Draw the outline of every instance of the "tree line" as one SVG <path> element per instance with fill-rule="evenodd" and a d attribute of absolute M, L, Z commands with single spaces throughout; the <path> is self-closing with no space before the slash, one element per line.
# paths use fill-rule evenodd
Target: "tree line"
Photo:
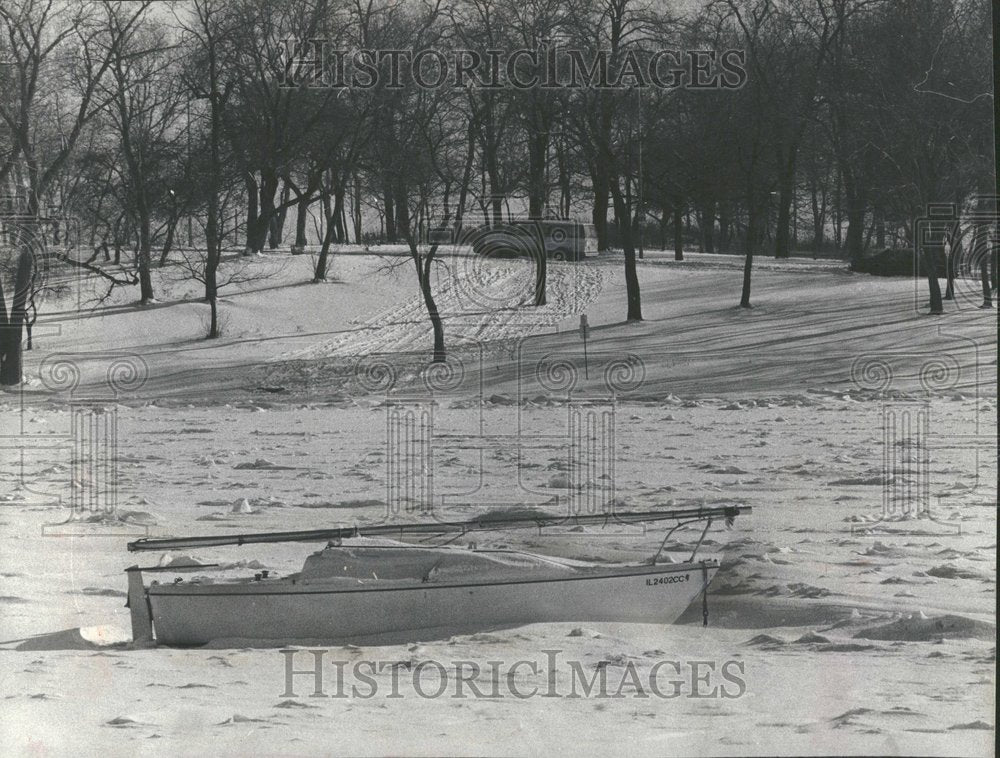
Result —
<path fill-rule="evenodd" d="M 931 203 L 964 203 L 994 191 L 991 5 L 984 0 L 711 0 L 681 9 L 653 0 L 199 0 L 169 4 L 99 0 L 0 0 L 0 194 L 13 198 L 20 229 L 0 270 L 0 383 L 20 382 L 22 334 L 39 281 L 36 241 L 54 233 L 44 222 L 47 207 L 70 213 L 77 223 L 76 251 L 62 258 L 118 285 L 137 286 L 141 303 L 155 299 L 152 268 L 176 262 L 202 285 L 211 310 L 210 337 L 218 336 L 217 301 L 228 246 L 251 256 L 292 237 L 293 252 L 317 242 L 313 279 L 325 280 L 333 244 L 364 241 L 367 234 L 406 245 L 435 335 L 435 360 L 445 356 L 444 335 L 431 284 L 437 246 L 423 236 L 429 225 L 462 231 L 470 218 L 501 225 L 509 215 L 583 217 L 593 225 L 599 250 L 621 249 L 627 289 L 626 319 L 642 319 L 637 260 L 652 229 L 682 258 L 686 234 L 696 233 L 701 250 L 742 252 L 745 258 L 740 304 L 749 308 L 754 255 L 789 256 L 795 247 L 820 251 L 832 244 L 853 262 L 886 245 L 918 247 L 913 223 Z M 429 50 L 477 55 L 476 74 L 489 75 L 490 51 L 526 50 L 585 64 L 586 86 L 570 86 L 556 65 L 556 86 L 326 87 L 318 78 L 310 40 L 343 51 Z M 649 86 L 637 72 L 657 59 L 677 86 Z M 544 259 L 541 255 L 536 299 L 544 304 Z M 378 73 L 388 75 L 392 60 L 372 57 Z M 715 76 L 728 60 L 737 79 Z M 522 75 L 540 62 L 524 56 Z M 928 244 L 941 244 L 946 232 L 934 233 Z"/>

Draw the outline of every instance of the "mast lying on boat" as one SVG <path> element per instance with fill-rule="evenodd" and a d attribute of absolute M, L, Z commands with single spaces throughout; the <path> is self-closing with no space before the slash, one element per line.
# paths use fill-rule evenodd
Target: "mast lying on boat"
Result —
<path fill-rule="evenodd" d="M 385 524 L 324 529 L 211 536 L 198 536 L 174 538 L 141 539 L 127 544 L 128 551 L 173 550 L 206 547 L 266 543 L 319 541 L 396 534 L 445 534 L 513 528 L 569 527 L 591 525 L 634 525 L 646 522 L 671 520 L 685 523 L 724 518 L 729 524 L 740 514 L 752 512 L 750 506 L 726 505 L 728 506 L 694 507 L 660 511 L 632 512 L 628 511 L 564 516 L 544 513 L 504 518 L 502 514 L 491 513 L 464 521 L 446 521 L 403 524 Z"/>

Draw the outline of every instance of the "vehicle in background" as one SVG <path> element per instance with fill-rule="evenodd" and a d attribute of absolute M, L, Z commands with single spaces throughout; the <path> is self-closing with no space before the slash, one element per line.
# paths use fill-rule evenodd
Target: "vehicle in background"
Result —
<path fill-rule="evenodd" d="M 538 259 L 543 251 L 547 258 L 560 261 L 579 261 L 586 257 L 589 236 L 586 225 L 572 220 L 556 219 L 516 219 L 494 226 L 482 225 L 464 227 L 457 233 L 451 228 L 430 229 L 428 235 L 428 243 L 470 245 L 475 254 L 489 257 Z"/>
<path fill-rule="evenodd" d="M 855 272 L 888 277 L 914 277 L 925 276 L 925 260 L 917 257 L 913 249 L 899 248 L 889 248 L 875 253 L 866 255 L 860 260 L 852 264 L 849 269 Z M 942 245 L 928 246 L 927 255 L 940 279 L 947 277 L 947 259 Z"/>

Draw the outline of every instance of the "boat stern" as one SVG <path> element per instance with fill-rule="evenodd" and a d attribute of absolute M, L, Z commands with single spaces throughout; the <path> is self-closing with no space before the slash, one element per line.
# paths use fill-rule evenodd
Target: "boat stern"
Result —
<path fill-rule="evenodd" d="M 126 607 L 130 609 L 130 614 L 133 644 L 151 643 L 155 640 L 153 636 L 152 615 L 150 605 L 142 574 L 143 569 L 135 565 L 126 569 L 128 580 Z"/>

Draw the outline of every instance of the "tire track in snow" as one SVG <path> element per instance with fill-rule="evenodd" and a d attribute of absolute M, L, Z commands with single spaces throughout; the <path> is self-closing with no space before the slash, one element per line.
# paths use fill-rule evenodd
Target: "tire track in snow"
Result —
<path fill-rule="evenodd" d="M 527 263 L 483 266 L 472 272 L 447 270 L 436 282 L 434 296 L 444 322 L 446 344 L 454 347 L 481 344 L 489 348 L 503 349 L 507 345 L 557 323 L 562 319 L 580 312 L 597 298 L 609 273 L 607 267 L 554 262 L 548 263 L 547 282 L 547 304 L 539 307 L 530 306 L 534 275 L 533 265 Z M 400 353 L 429 349 L 432 341 L 432 331 L 422 296 L 418 295 L 406 302 L 355 322 L 358 327 L 336 338 L 278 356 L 274 361 L 307 360 L 389 353 Z"/>

